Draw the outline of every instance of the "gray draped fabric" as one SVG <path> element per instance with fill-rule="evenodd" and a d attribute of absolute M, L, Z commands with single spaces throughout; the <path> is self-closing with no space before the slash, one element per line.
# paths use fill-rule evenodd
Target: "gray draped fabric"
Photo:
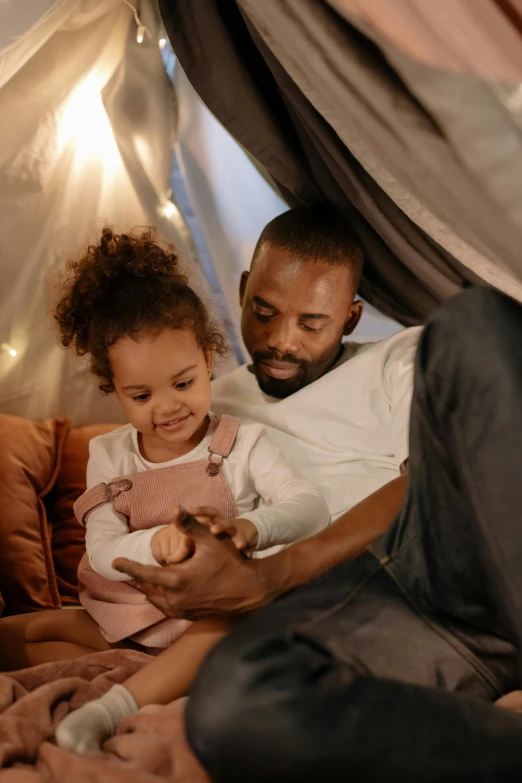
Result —
<path fill-rule="evenodd" d="M 353 13 L 340 13 L 324 0 L 178 0 L 159 0 L 162 17 L 178 60 L 203 101 L 239 142 L 265 167 L 290 205 L 326 202 L 349 220 L 361 238 L 367 260 L 361 293 L 381 311 L 406 325 L 421 322 L 440 302 L 471 282 L 486 281 L 522 299 L 522 226 L 520 222 L 520 182 L 516 181 L 522 156 L 518 155 L 519 131 L 494 93 L 476 76 L 450 74 L 410 59 Z M 490 165 L 481 168 L 482 154 Z M 479 121 L 482 134 L 473 134 Z"/>

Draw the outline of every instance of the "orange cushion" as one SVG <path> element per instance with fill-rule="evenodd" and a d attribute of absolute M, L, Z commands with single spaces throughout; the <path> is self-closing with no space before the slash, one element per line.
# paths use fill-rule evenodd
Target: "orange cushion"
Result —
<path fill-rule="evenodd" d="M 85 426 L 80 428 L 71 429 L 66 438 L 63 447 L 61 465 L 53 490 L 46 499 L 46 503 L 52 534 L 52 554 L 58 589 L 63 605 L 78 604 L 77 577 L 78 564 L 85 550 L 84 529 L 77 521 L 73 512 L 73 504 L 86 489 L 86 469 L 88 458 L 88 444 L 92 438 L 110 431 L 119 426 L 106 424 Z"/>
<path fill-rule="evenodd" d="M 36 422 L 12 416 L 0 415 L 0 592 L 5 602 L 5 613 L 10 614 L 38 609 L 55 608 L 61 606 L 51 552 L 50 533 L 43 499 L 48 493 L 55 482 L 60 462 L 61 450 L 70 425 L 68 419 L 59 419 Z"/>

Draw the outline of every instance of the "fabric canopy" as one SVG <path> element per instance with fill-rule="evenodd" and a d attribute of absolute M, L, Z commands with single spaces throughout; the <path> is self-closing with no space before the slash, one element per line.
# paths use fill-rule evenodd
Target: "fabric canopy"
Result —
<path fill-rule="evenodd" d="M 187 76 L 207 106 L 240 143 L 266 168 L 289 204 L 326 202 L 351 221 L 365 248 L 366 270 L 361 293 L 382 312 L 407 325 L 423 321 L 439 303 L 470 283 L 488 282 L 522 301 L 522 117 L 521 8 L 520 0 L 436 0 L 394 0 L 392 15 L 388 0 L 243 0 L 219 2 L 212 0 L 160 0 L 161 14 L 175 52 Z M 474 66 L 477 51 L 481 51 L 481 67 Z"/>

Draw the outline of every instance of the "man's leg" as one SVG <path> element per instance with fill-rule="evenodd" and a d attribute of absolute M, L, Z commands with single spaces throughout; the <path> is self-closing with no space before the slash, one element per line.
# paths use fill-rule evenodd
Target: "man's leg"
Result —
<path fill-rule="evenodd" d="M 522 307 L 509 298 L 488 289 L 472 289 L 442 307 L 423 332 L 417 358 L 410 438 L 411 479 L 408 498 L 396 526 L 384 537 L 388 554 L 395 555 L 413 534 L 417 539 L 413 546 L 406 546 L 391 565 L 403 585 L 423 608 L 459 625 L 507 636 L 522 649 Z"/>
<path fill-rule="evenodd" d="M 333 572 L 256 614 L 215 650 L 204 666 L 193 691 L 187 715 L 188 737 L 196 753 L 215 781 L 310 781 L 325 777 L 333 781 L 471 781 L 519 780 L 522 761 L 522 717 L 447 693 L 368 675 L 360 658 L 350 663 L 349 649 L 340 657 L 308 634 L 294 632 L 304 622 L 302 600 L 312 614 Z M 522 314 L 519 306 L 489 291 L 470 291 L 440 310 L 425 333 L 419 357 L 412 428 L 411 491 L 404 513 L 386 543 L 399 581 L 424 607 L 439 610 L 434 595 L 440 585 L 440 614 L 487 629 L 509 630 L 518 637 L 519 624 L 517 580 L 505 577 L 513 568 L 509 539 L 520 517 L 522 497 L 522 435 L 520 401 L 522 394 Z M 487 581 L 491 567 L 500 565 L 507 573 L 493 576 L 497 596 L 508 597 L 505 613 L 510 622 L 497 624 L 493 597 Z M 430 513 L 425 526 L 420 526 L 419 505 Z M 393 650 L 395 628 L 390 624 L 388 650 Z M 433 558 L 431 548 L 440 547 L 443 557 Z M 463 599 L 455 606 L 455 590 L 462 590 Z M 408 552 L 410 571 L 404 568 L 404 552 Z M 291 611 L 297 613 L 292 633 Z"/>
<path fill-rule="evenodd" d="M 404 617 L 396 604 L 397 629 L 392 622 L 382 623 L 374 600 L 344 605 L 344 576 L 351 577 L 350 570 L 341 566 L 252 616 L 209 655 L 193 687 L 186 714 L 187 738 L 196 756 L 215 783 L 233 783 L 247 779 L 250 783 L 313 783 L 325 779 L 331 783 L 399 781 L 403 783 L 431 783 L 456 780 L 472 783 L 519 782 L 522 765 L 522 716 L 450 693 L 373 675 L 377 653 L 371 647 L 380 643 L 385 671 L 387 659 L 405 657 L 404 678 L 408 678 L 408 667 L 417 668 L 418 636 L 427 632 L 421 620 L 404 606 Z M 361 620 L 363 636 L 376 625 L 375 635 L 367 649 L 373 665 L 367 671 L 363 656 L 350 656 L 350 650 L 334 651 L 349 612 L 355 625 Z M 354 560 L 354 571 L 360 570 L 360 595 L 373 580 L 389 578 L 380 567 L 373 575 L 370 555 Z M 323 616 L 320 631 L 338 633 L 332 646 L 319 642 L 313 626 L 317 612 Z M 395 602 L 393 581 L 379 596 L 386 604 Z M 440 643 L 435 634 L 426 637 L 425 656 L 435 655 L 431 646 Z M 410 635 L 402 633 L 405 623 L 410 623 Z"/>

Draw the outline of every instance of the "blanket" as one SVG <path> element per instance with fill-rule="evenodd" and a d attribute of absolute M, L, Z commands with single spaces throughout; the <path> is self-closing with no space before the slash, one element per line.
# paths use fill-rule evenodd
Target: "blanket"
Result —
<path fill-rule="evenodd" d="M 11 673 L 0 674 L 0 783 L 86 783 L 98 780 L 104 783 L 211 783 L 186 744 L 183 717 L 185 698 L 166 706 L 148 706 L 121 722 L 117 735 L 106 742 L 103 755 L 81 756 L 60 749 L 53 742 L 54 728 L 70 710 L 77 708 L 90 699 L 100 697 L 112 684 L 123 682 L 150 659 L 146 654 L 129 650 L 114 650 L 94 654 L 74 660 L 45 664 Z"/>

